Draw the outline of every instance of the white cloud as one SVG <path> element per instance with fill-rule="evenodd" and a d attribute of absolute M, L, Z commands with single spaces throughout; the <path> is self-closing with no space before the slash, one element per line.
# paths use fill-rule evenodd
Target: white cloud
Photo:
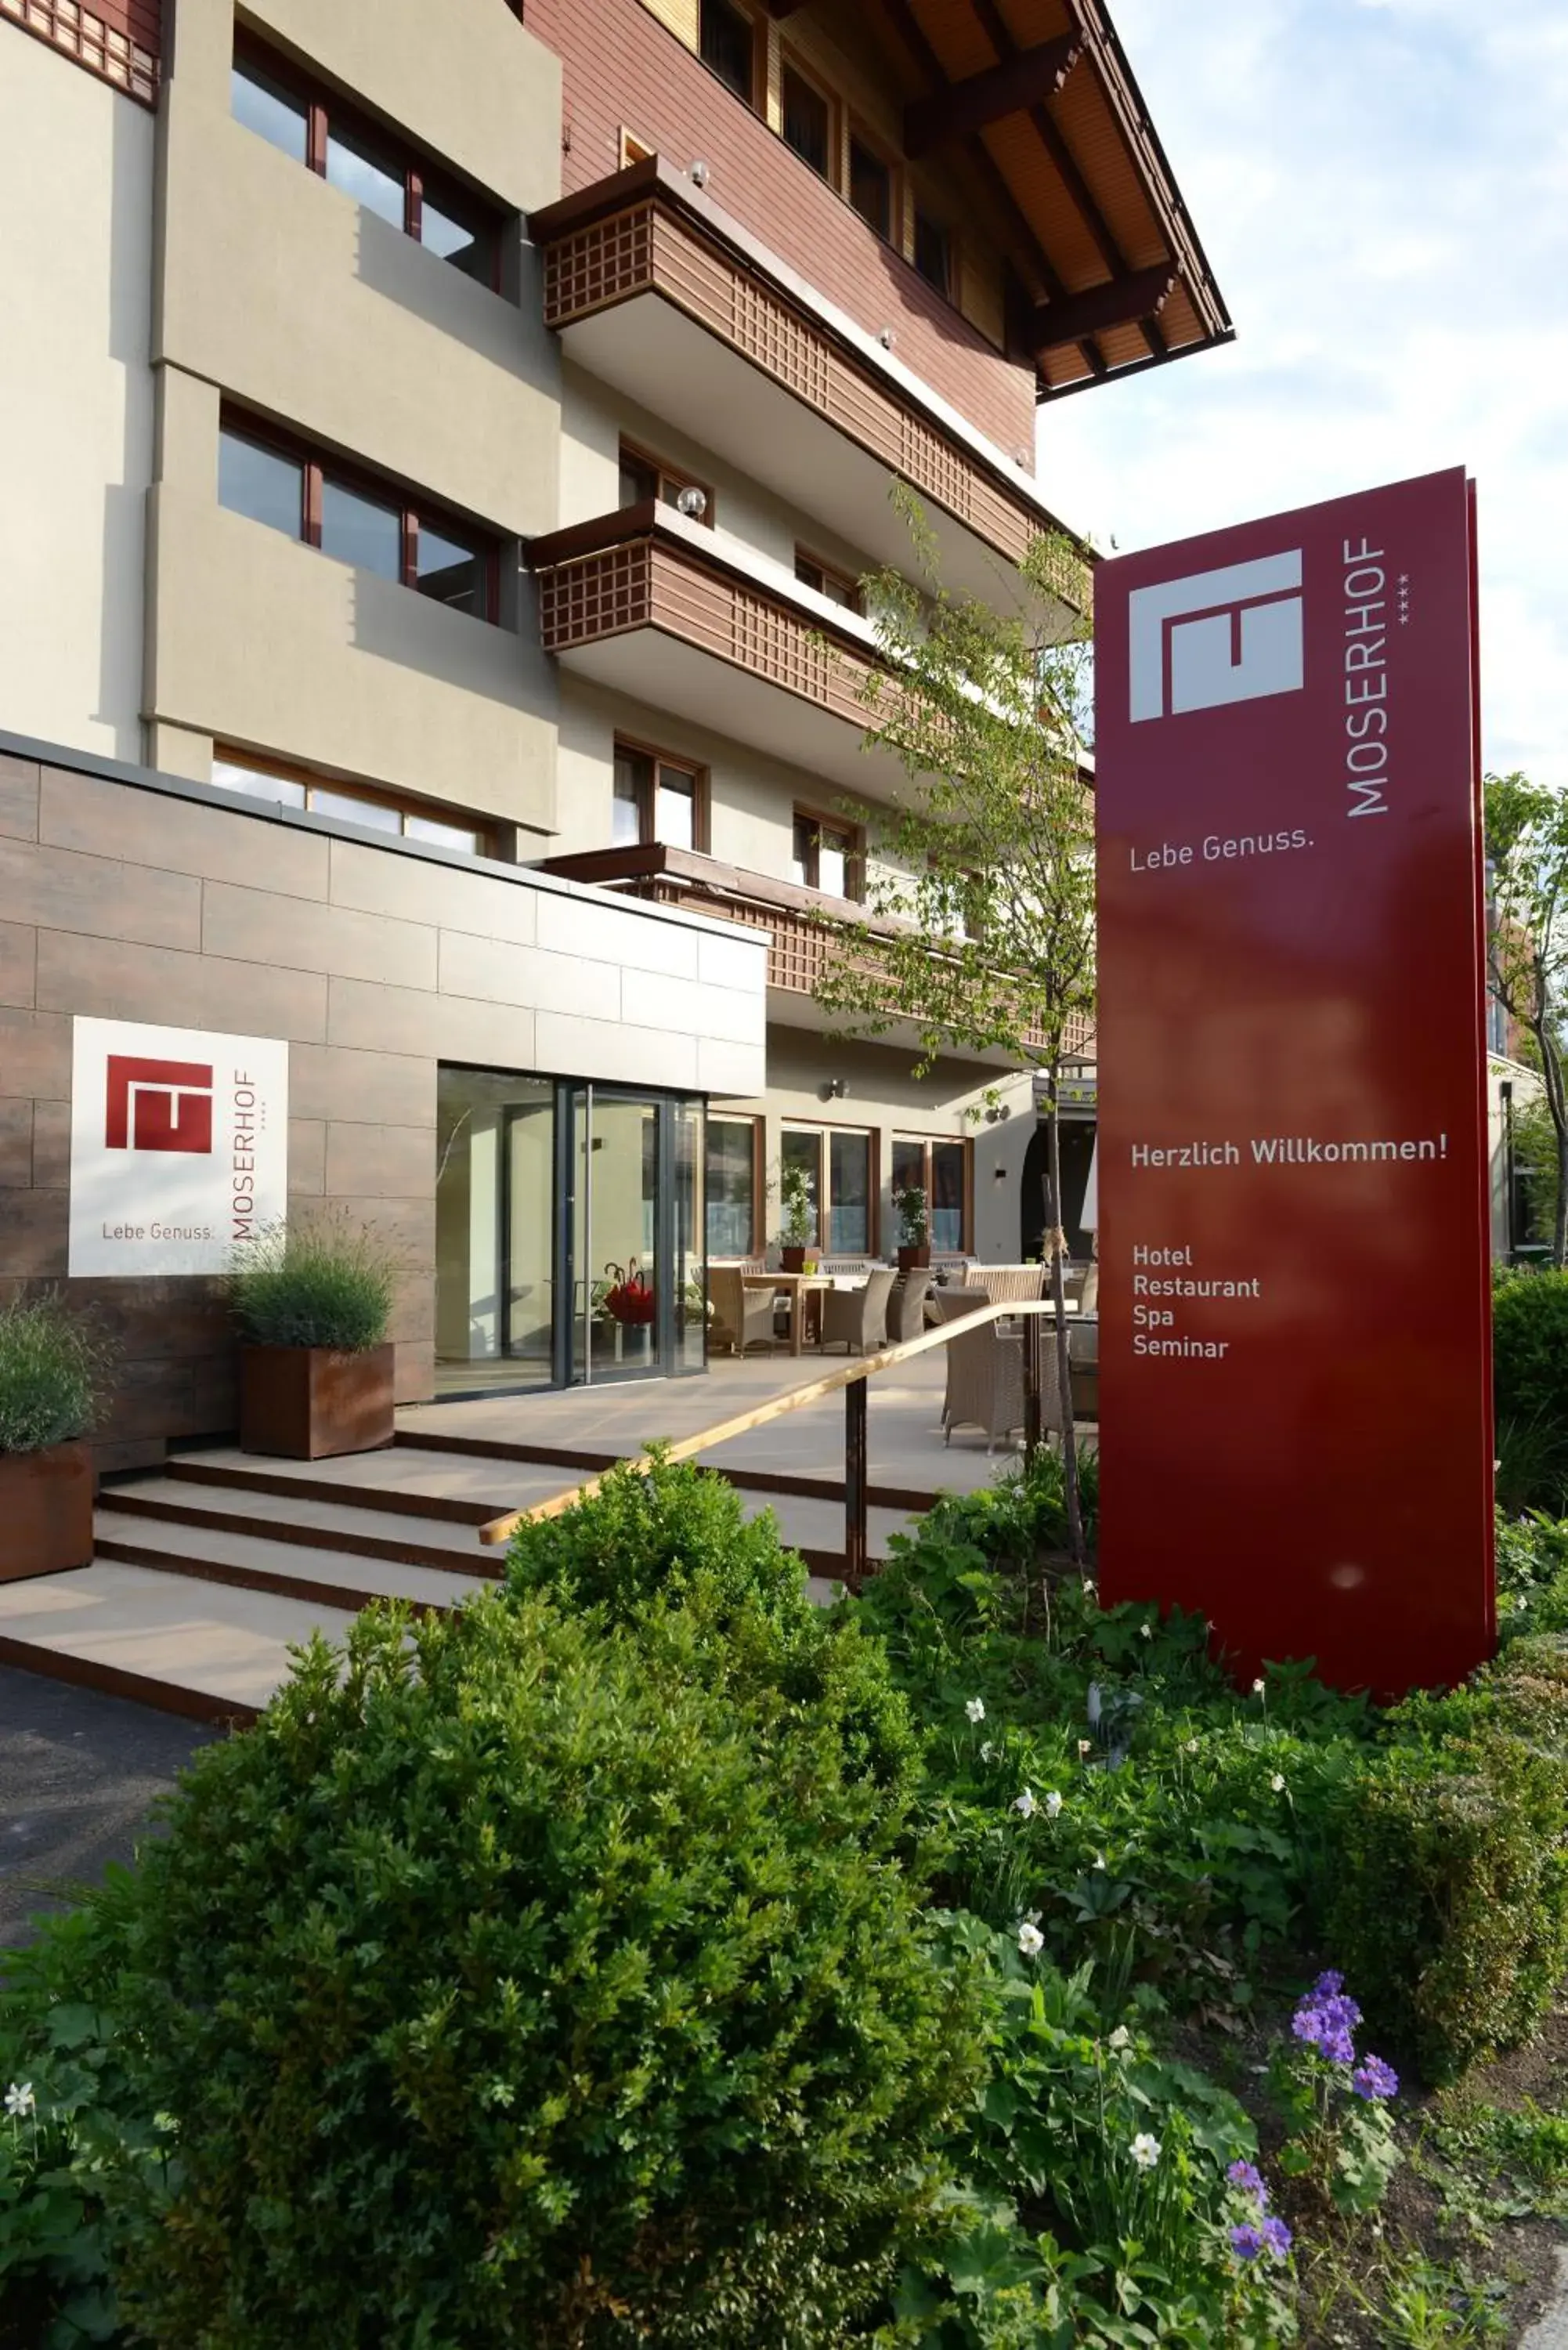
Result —
<path fill-rule="evenodd" d="M 1118 26 L 1238 328 L 1237 344 L 1044 409 L 1039 448 L 1044 492 L 1071 523 L 1127 549 L 1461 462 L 1478 477 L 1480 523 L 1484 754 L 1490 766 L 1528 765 L 1539 779 L 1568 786 L 1568 20 L 1551 0 L 1115 0 Z"/>

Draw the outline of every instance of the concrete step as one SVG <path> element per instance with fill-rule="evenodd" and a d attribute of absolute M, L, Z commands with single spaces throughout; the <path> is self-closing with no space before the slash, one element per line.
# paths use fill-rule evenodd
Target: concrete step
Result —
<path fill-rule="evenodd" d="M 317 1606 L 351 1611 L 378 1597 L 407 1600 L 418 1607 L 443 1609 L 458 1605 L 503 1572 L 497 1555 L 474 1548 L 472 1560 L 450 1571 L 346 1552 L 325 1542 L 320 1547 L 268 1538 L 262 1525 L 252 1531 L 223 1530 L 171 1519 L 151 1518 L 100 1505 L 95 1516 L 97 1557 L 303 1598 Z"/>
<path fill-rule="evenodd" d="M 251 1533 L 278 1543 L 294 1543 L 383 1561 L 462 1570 L 486 1556 L 477 1541 L 476 1522 L 465 1524 L 407 1515 L 391 1504 L 374 1510 L 339 1500 L 326 1487 L 311 1496 L 275 1493 L 258 1479 L 243 1488 L 210 1487 L 165 1475 L 115 1486 L 103 1499 L 120 1514 L 239 1534 Z M 544 1482 L 538 1498 L 559 1489 L 559 1476 Z"/>
<path fill-rule="evenodd" d="M 275 1593 L 207 1582 L 105 1560 L 86 1568 L 0 1586 L 0 1660 L 201 1720 L 248 1722 L 265 1706 L 291 1668 L 290 1648 L 305 1643 L 317 1629 L 335 1642 L 345 1638 L 353 1614 Z"/>

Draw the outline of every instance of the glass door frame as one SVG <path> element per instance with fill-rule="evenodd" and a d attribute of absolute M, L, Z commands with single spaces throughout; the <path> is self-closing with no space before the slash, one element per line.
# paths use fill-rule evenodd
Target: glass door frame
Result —
<path fill-rule="evenodd" d="M 705 1157 L 706 1098 L 628 1085 L 569 1079 L 556 1081 L 555 1296 L 552 1382 L 556 1388 L 692 1375 L 707 1368 L 705 1208 L 701 1173 Z M 641 1105 L 656 1118 L 652 1279 L 657 1303 L 649 1359 L 643 1363 L 595 1369 L 593 1295 L 597 1272 L 594 1234 L 592 1169 L 595 1104 L 600 1101 Z M 680 1118 L 696 1113 L 692 1230 L 686 1252 L 680 1249 L 676 1139 Z M 688 1284 L 699 1274 L 704 1311 L 697 1361 L 687 1359 L 681 1316 Z M 580 1236 L 577 1209 L 579 1181 L 583 1189 Z"/>

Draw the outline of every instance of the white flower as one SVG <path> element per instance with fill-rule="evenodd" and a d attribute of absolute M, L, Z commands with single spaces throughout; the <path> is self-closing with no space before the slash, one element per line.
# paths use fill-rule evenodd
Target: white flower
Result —
<path fill-rule="evenodd" d="M 1262 1695 L 1265 1693 L 1266 1683 L 1262 1677 L 1254 1678 L 1251 1687 L 1253 1694 Z"/>
<path fill-rule="evenodd" d="M 980 1750 L 981 1758 L 983 1762 L 990 1763 L 995 1759 L 997 1750 L 993 1742 L 989 1741 L 983 1742 Z"/>
<path fill-rule="evenodd" d="M 1012 1804 L 1012 1808 L 1026 1820 L 1032 1819 L 1039 1806 L 1032 1789 L 1026 1786 Z"/>
<path fill-rule="evenodd" d="M 1131 2046 L 1131 2036 L 1129 2031 L 1124 2024 L 1116 2028 L 1110 2036 L 1108 2044 L 1112 2050 L 1118 2053 Z"/>
<path fill-rule="evenodd" d="M 1077 1751 L 1080 1758 L 1087 1757 L 1092 1750 L 1092 1742 L 1087 1739 L 1080 1739 L 1077 1742 Z"/>
<path fill-rule="evenodd" d="M 10 2118 L 18 2119 L 34 2112 L 36 2104 L 31 2083 L 13 2084 L 6 2090 L 4 2100 L 5 2113 Z"/>
<path fill-rule="evenodd" d="M 1096 1596 L 1097 1586 L 1096 1581 L 1091 1578 L 1085 1578 L 1083 1585 L 1083 1589 L 1085 1596 L 1092 1597 Z"/>
<path fill-rule="evenodd" d="M 1038 1927 L 1030 1921 L 1026 1920 L 1018 1927 L 1017 1942 L 1020 1953 L 1028 1959 L 1037 1955 L 1044 1947 L 1044 1937 Z"/>
<path fill-rule="evenodd" d="M 971 1724 L 978 1724 L 985 1719 L 985 1707 L 982 1700 L 977 1697 L 967 1701 L 965 1708 L 966 1716 Z"/>
<path fill-rule="evenodd" d="M 1190 1736 L 1184 1742 L 1184 1751 L 1189 1754 L 1199 1752 L 1199 1742 L 1196 1736 Z"/>
<path fill-rule="evenodd" d="M 1058 1791 L 1050 1790 L 1044 1800 L 1044 1806 L 1047 1818 L 1054 1821 L 1058 1817 L 1064 1806 L 1064 1799 Z"/>
<path fill-rule="evenodd" d="M 1096 1853 L 1093 1865 L 1094 1869 L 1097 1871 L 1105 1871 L 1107 1866 L 1105 1855 L 1102 1851 Z"/>
<path fill-rule="evenodd" d="M 1158 2163 L 1160 2152 L 1160 2143 L 1151 2133 L 1142 2132 L 1134 2137 L 1131 2145 L 1131 2152 L 1134 2162 L 1140 2168 L 1146 2170 L 1152 2169 Z"/>
<path fill-rule="evenodd" d="M 1285 1781 L 1282 1773 L 1275 1773 L 1271 1778 L 1270 1783 L 1272 1791 L 1277 1794 L 1283 1793 L 1285 1788 Z"/>
<path fill-rule="evenodd" d="M 1152 1626 L 1146 1620 L 1140 1626 L 1140 1636 L 1146 1639 L 1152 1638 Z"/>

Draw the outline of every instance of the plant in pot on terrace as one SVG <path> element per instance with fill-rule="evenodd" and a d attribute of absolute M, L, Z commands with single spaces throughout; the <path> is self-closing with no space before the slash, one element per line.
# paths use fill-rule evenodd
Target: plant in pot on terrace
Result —
<path fill-rule="evenodd" d="M 780 1193 L 782 1212 L 781 1232 L 781 1255 L 784 1270 L 797 1272 L 804 1270 L 806 1249 L 814 1237 L 815 1215 L 810 1182 L 803 1167 L 788 1163 L 781 1169 Z"/>
<path fill-rule="evenodd" d="M 87 1565 L 93 1556 L 92 1515 L 94 1469 L 88 1436 L 97 1421 L 111 1353 L 93 1323 L 71 1312 L 57 1293 L 0 1308 L 0 1519 L 6 1530 L 0 1580 L 10 1580 Z"/>
<path fill-rule="evenodd" d="M 393 1439 L 393 1347 L 386 1340 L 398 1265 L 385 1243 L 374 1232 L 340 1217 L 301 1226 L 272 1225 L 234 1258 L 229 1295 L 241 1338 L 241 1442 L 248 1451 L 312 1459 L 382 1448 Z"/>
<path fill-rule="evenodd" d="M 912 1184 L 894 1191 L 893 1203 L 900 1221 L 898 1263 L 902 1271 L 929 1266 L 930 1261 L 929 1201 L 925 1188 Z"/>

